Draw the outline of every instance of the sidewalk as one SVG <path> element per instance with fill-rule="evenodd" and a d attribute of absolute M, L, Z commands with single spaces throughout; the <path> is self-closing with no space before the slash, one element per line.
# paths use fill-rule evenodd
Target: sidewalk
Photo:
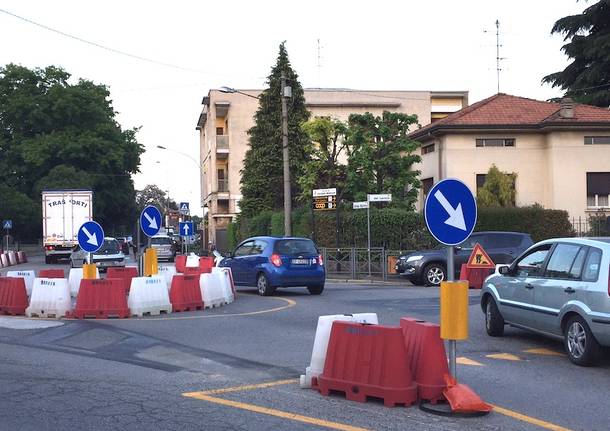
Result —
<path fill-rule="evenodd" d="M 390 277 L 386 280 L 380 277 L 376 277 L 355 279 L 344 278 L 336 275 L 331 275 L 326 277 L 326 282 L 332 283 L 361 284 L 389 285 L 396 286 L 411 287 L 415 286 L 410 281 L 396 277 Z"/>

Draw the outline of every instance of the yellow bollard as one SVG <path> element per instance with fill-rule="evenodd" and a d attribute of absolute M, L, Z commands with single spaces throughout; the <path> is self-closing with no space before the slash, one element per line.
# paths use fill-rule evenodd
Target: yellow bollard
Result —
<path fill-rule="evenodd" d="M 83 264 L 83 279 L 96 279 L 96 265 L 94 264 Z"/>
<path fill-rule="evenodd" d="M 463 340 L 468 338 L 468 281 L 446 281 L 441 282 L 440 295 L 440 326 L 441 338 L 448 340 Z"/>
<path fill-rule="evenodd" d="M 158 274 L 158 265 L 157 250 L 153 248 L 147 248 L 145 252 L 144 261 L 144 276 L 149 276 Z"/>

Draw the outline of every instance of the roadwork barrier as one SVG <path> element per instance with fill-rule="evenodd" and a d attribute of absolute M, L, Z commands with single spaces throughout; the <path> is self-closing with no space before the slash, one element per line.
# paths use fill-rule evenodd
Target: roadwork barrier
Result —
<path fill-rule="evenodd" d="M 19 264 L 28 263 L 27 258 L 24 251 L 18 251 L 17 254 L 17 260 Z"/>
<path fill-rule="evenodd" d="M 43 269 L 39 271 L 38 277 L 41 278 L 65 278 L 65 273 L 63 269 Z"/>
<path fill-rule="evenodd" d="M 161 313 L 172 313 L 172 306 L 169 299 L 169 293 L 164 281 L 161 277 L 134 277 L 131 282 L 131 286 L 128 299 L 128 306 L 132 315 L 141 317 L 145 315 L 158 315 Z"/>
<path fill-rule="evenodd" d="M 109 279 L 119 279 L 123 280 L 123 285 L 125 290 L 125 294 L 128 294 L 131 286 L 131 281 L 134 277 L 138 277 L 138 267 L 124 266 L 126 267 L 114 267 L 108 268 L 106 278 Z"/>
<path fill-rule="evenodd" d="M 201 271 L 201 273 L 208 273 L 212 272 L 212 268 L 214 267 L 214 258 L 212 257 L 204 256 L 199 258 L 199 267 Z"/>
<path fill-rule="evenodd" d="M 172 284 L 173 277 L 177 274 L 176 269 L 174 266 L 161 266 L 157 269 L 159 270 L 158 274 L 159 276 L 163 276 L 165 279 L 168 290 L 171 288 Z"/>
<path fill-rule="evenodd" d="M 218 273 L 206 274 L 200 274 L 199 280 L 201 293 L 205 308 L 211 308 L 223 305 L 229 302 L 225 294 L 225 291 L 223 287 L 223 275 Z"/>
<path fill-rule="evenodd" d="M 72 298 L 76 298 L 78 295 L 82 278 L 83 280 L 83 268 L 71 268 L 69 272 L 68 278 L 68 282 L 70 289 L 70 294 Z M 95 274 L 95 278 L 99 280 L 99 272 L 96 267 Z"/>
<path fill-rule="evenodd" d="M 193 311 L 203 309 L 204 304 L 199 284 L 199 275 L 175 275 L 172 280 L 169 296 L 173 312 Z"/>
<path fill-rule="evenodd" d="M 232 273 L 230 272 L 230 268 L 211 268 L 211 273 L 219 278 L 216 278 L 220 281 L 223 293 L 225 299 L 225 303 L 230 303 L 234 301 L 236 295 L 235 288 L 233 284 Z"/>
<path fill-rule="evenodd" d="M 177 255 L 175 258 L 175 267 L 177 272 L 180 273 L 184 273 L 186 266 L 187 257 L 184 255 Z"/>
<path fill-rule="evenodd" d="M 104 319 L 113 317 L 122 318 L 128 318 L 130 314 L 125 293 L 124 284 L 124 279 L 108 279 L 85 279 L 81 280 L 80 286 L 75 309 L 70 316 L 80 319 L 89 318 Z"/>
<path fill-rule="evenodd" d="M 186 267 L 199 267 L 199 262 L 200 258 L 196 254 L 192 253 L 188 255 L 186 261 Z"/>
<path fill-rule="evenodd" d="M 25 283 L 27 295 L 31 296 L 34 280 L 36 278 L 34 270 L 16 270 L 12 271 L 8 271 L 6 275 L 9 277 L 14 277 L 23 278 Z"/>
<path fill-rule="evenodd" d="M 5 253 L 1 253 L 0 256 L 0 268 L 8 267 L 9 266 L 8 259 L 8 255 Z"/>
<path fill-rule="evenodd" d="M 34 282 L 29 306 L 26 310 L 26 316 L 31 317 L 59 318 L 64 317 L 71 311 L 71 303 L 70 290 L 67 279 L 63 278 L 35 278 Z"/>
<path fill-rule="evenodd" d="M 24 315 L 28 304 L 28 298 L 26 290 L 25 280 L 20 277 L 0 277 L 0 314 L 20 315 Z"/>
<path fill-rule="evenodd" d="M 17 264 L 18 262 L 16 253 L 13 251 L 8 251 L 7 253 L 9 266 L 12 266 Z"/>
<path fill-rule="evenodd" d="M 469 287 L 476 289 L 481 289 L 484 281 L 493 271 L 487 268 L 468 268 L 466 264 L 462 264 L 460 271 L 460 280 L 465 280 L 469 282 Z"/>

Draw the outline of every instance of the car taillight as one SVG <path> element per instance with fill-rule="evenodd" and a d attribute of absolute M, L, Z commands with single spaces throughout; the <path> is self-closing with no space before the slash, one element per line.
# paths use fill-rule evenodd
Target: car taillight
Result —
<path fill-rule="evenodd" d="M 45 246 L 45 248 L 47 251 L 51 251 L 54 250 L 55 247 L 52 245 L 49 245 Z"/>
<path fill-rule="evenodd" d="M 271 263 L 275 266 L 279 268 L 282 264 L 282 260 L 279 254 L 272 254 L 270 258 Z"/>
<path fill-rule="evenodd" d="M 318 262 L 320 266 L 323 266 L 324 265 L 323 260 L 323 258 L 321 254 L 318 257 Z"/>

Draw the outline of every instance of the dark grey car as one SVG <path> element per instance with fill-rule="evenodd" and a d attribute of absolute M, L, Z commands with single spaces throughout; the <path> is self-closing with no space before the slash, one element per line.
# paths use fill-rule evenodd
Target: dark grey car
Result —
<path fill-rule="evenodd" d="M 456 277 L 458 277 L 461 265 L 467 261 L 476 243 L 480 244 L 496 264 L 513 262 L 511 261 L 534 243 L 529 234 L 515 232 L 487 231 L 473 233 L 467 240 L 455 247 L 455 263 Z M 414 284 L 423 284 L 431 286 L 438 286 L 446 277 L 446 270 L 447 254 L 445 246 L 432 250 L 423 250 L 401 256 L 397 261 L 395 268 L 398 273 L 406 277 Z"/>
<path fill-rule="evenodd" d="M 481 291 L 481 307 L 485 313 L 487 333 L 492 336 L 502 336 L 505 324 L 537 332 L 564 341 L 566 351 L 571 361 L 579 365 L 591 365 L 600 354 L 600 346 L 610 346 L 610 284 L 609 279 L 610 257 L 610 239 L 563 238 L 543 241 L 534 245 L 510 265 L 497 268 L 496 273 L 487 278 Z"/>

